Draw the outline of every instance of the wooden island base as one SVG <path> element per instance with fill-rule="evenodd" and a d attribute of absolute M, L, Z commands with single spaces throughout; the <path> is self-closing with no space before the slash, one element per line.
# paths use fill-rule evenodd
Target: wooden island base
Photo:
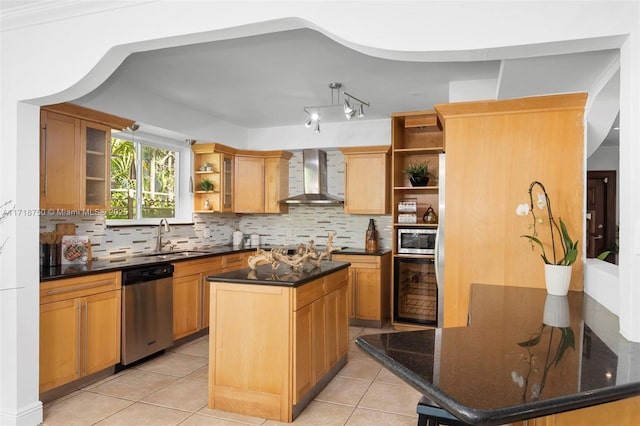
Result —
<path fill-rule="evenodd" d="M 210 308 L 209 379 L 208 407 L 216 409 L 291 423 L 312 399 L 346 363 L 349 342 L 347 294 L 348 262 L 326 262 L 332 264 L 328 272 L 324 266 L 321 271 L 306 273 L 302 284 L 295 281 L 281 284 L 271 278 L 269 283 L 257 281 L 255 272 L 248 269 L 235 272 L 237 276 L 252 277 L 244 282 L 228 278 L 233 274 L 222 274 L 206 278 L 211 281 Z M 275 276 L 267 265 L 268 270 L 258 270 L 268 272 L 270 277 Z M 313 279 L 313 274 L 322 275 Z"/>

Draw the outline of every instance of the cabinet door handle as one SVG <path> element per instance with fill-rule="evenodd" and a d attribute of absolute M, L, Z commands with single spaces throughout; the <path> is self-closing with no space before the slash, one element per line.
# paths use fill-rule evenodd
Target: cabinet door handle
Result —
<path fill-rule="evenodd" d="M 42 158 L 43 156 L 44 168 L 44 185 L 43 192 L 46 197 L 47 193 L 48 180 L 47 165 L 46 157 L 47 151 L 47 125 L 45 124 L 42 129 L 43 131 L 43 143 L 44 141 L 43 153 L 41 153 Z"/>
<path fill-rule="evenodd" d="M 82 340 L 81 342 L 82 334 L 81 335 L 82 327 L 82 304 L 78 304 L 76 308 L 77 310 L 77 351 L 76 370 L 77 376 L 80 377 L 81 373 L 81 346 Z"/>
<path fill-rule="evenodd" d="M 112 284 L 112 280 L 106 280 L 97 282 L 65 288 L 59 289 L 52 289 L 47 291 L 47 295 L 63 294 L 64 293 L 71 292 L 79 290 L 92 288 Z"/>

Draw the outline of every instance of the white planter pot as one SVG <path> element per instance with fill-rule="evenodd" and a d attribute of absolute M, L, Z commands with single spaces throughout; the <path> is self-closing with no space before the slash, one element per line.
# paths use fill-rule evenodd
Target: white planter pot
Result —
<path fill-rule="evenodd" d="M 572 266 L 570 265 L 557 265 L 545 264 L 545 280 L 547 293 L 552 295 L 563 296 L 567 295 L 570 283 Z"/>

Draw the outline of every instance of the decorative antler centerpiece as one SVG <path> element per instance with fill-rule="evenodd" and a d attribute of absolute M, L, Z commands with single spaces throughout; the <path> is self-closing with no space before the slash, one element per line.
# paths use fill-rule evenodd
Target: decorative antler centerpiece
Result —
<path fill-rule="evenodd" d="M 248 265 L 254 271 L 259 264 L 270 263 L 274 271 L 282 263 L 287 264 L 295 270 L 301 270 L 307 262 L 316 267 L 320 266 L 320 262 L 330 256 L 332 252 L 339 251 L 339 248 L 333 247 L 333 240 L 337 233 L 333 231 L 328 237 L 324 251 L 320 252 L 314 247 L 314 241 L 310 240 L 306 245 L 302 243 L 298 244 L 294 255 L 288 255 L 286 247 L 282 247 L 274 248 L 268 251 L 258 248 L 255 255 L 248 257 Z"/>

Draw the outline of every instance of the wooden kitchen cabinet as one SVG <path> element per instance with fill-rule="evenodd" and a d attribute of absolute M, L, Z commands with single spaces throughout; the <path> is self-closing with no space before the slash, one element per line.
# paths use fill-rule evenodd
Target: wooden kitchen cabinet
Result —
<path fill-rule="evenodd" d="M 192 144 L 192 150 L 194 154 L 193 175 L 194 212 L 202 213 L 221 212 L 231 212 L 233 208 L 233 191 L 234 159 L 235 149 L 216 143 Z M 209 190 L 203 189 L 202 184 L 206 179 L 214 186 Z M 205 201 L 209 204 L 207 209 Z"/>
<path fill-rule="evenodd" d="M 285 203 L 280 205 L 279 201 L 288 197 L 289 161 L 293 154 L 286 151 L 239 151 L 235 157 L 234 198 L 234 213 L 288 213 L 288 207 Z"/>
<path fill-rule="evenodd" d="M 174 341 L 192 334 L 209 327 L 210 282 L 206 281 L 207 276 L 243 268 L 247 266 L 247 258 L 253 252 L 241 252 L 209 257 L 174 263 L 173 304 L 173 337 Z"/>
<path fill-rule="evenodd" d="M 425 223 L 424 217 L 429 208 L 438 213 L 441 199 L 440 183 L 445 181 L 445 171 L 443 159 L 445 144 L 442 127 L 437 114 L 434 110 L 393 113 L 391 118 L 392 158 L 391 188 L 393 225 L 392 240 L 392 263 L 402 265 L 415 261 L 431 261 L 436 257 L 432 254 L 414 254 L 402 253 L 398 246 L 399 230 L 414 229 L 418 231 L 430 230 L 437 231 L 439 224 L 435 222 Z M 406 287 L 402 278 L 403 267 L 393 268 L 395 276 L 390 281 L 390 294 L 395 295 L 390 307 L 392 323 L 395 328 L 421 329 L 437 323 L 437 300 L 438 289 L 434 280 L 427 282 L 425 277 L 432 276 L 421 272 L 416 278 L 421 277 L 419 285 Z M 411 164 L 428 162 L 429 181 L 425 186 L 413 185 L 405 171 Z M 401 315 L 401 313 L 411 313 L 411 315 Z"/>
<path fill-rule="evenodd" d="M 202 279 L 200 273 L 196 274 L 178 277 L 174 275 L 173 284 L 173 339 L 174 341 L 198 331 L 202 328 L 202 291 L 201 286 Z"/>
<path fill-rule="evenodd" d="M 391 261 L 391 252 L 380 255 L 355 255 L 334 253 L 332 260 L 350 262 L 349 273 L 348 302 L 349 324 L 355 326 L 382 327 L 389 321 L 390 315 Z"/>
<path fill-rule="evenodd" d="M 40 174 L 40 208 L 47 209 L 79 210 L 86 209 L 106 209 L 109 204 L 110 158 L 111 128 L 122 129 L 130 125 L 134 121 L 65 103 L 41 107 Z"/>
<path fill-rule="evenodd" d="M 42 282 L 40 286 L 41 299 L 40 310 L 40 392 L 44 392 L 115 365 L 120 361 L 121 287 L 120 272 L 80 277 Z"/>
<path fill-rule="evenodd" d="M 390 214 L 390 194 L 388 188 L 390 180 L 390 146 L 365 146 L 357 147 L 339 148 L 344 155 L 345 183 L 345 189 L 344 212 L 350 214 Z"/>

